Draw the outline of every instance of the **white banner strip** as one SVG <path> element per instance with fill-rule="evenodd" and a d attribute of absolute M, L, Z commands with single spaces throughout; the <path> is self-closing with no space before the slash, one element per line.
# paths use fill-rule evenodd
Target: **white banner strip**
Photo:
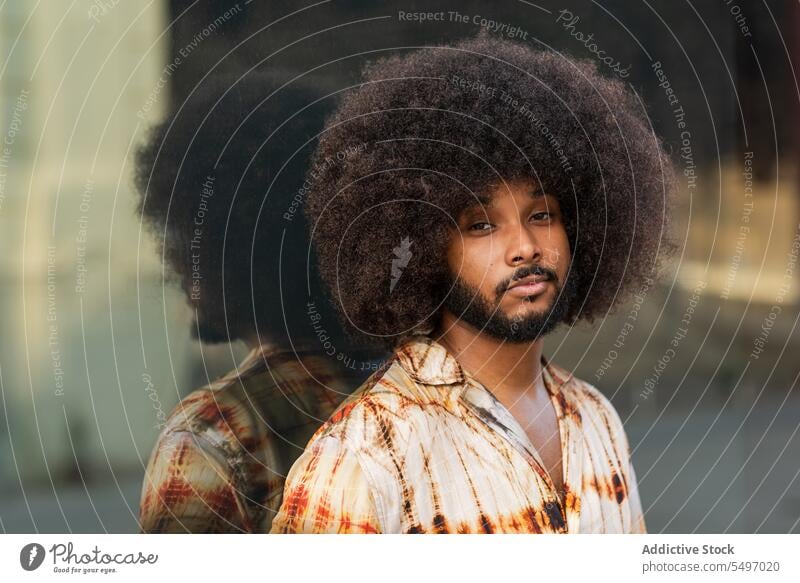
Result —
<path fill-rule="evenodd" d="M 592 535 L 575 536 L 515 535 L 410 536 L 400 535 L 52 535 L 15 535 L 0 535 L 0 572 L 2 581 L 92 580 L 97 581 L 156 581 L 229 582 L 244 578 L 267 582 L 322 581 L 327 583 L 369 581 L 481 581 L 538 581 L 547 576 L 568 581 L 593 581 L 609 577 L 616 581 L 752 581 L 767 582 L 800 581 L 800 537 L 796 535 Z"/>

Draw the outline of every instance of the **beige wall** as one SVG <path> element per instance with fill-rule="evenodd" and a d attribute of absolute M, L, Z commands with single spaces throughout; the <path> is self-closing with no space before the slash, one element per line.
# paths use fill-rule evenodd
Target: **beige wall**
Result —
<path fill-rule="evenodd" d="M 0 236 L 2 273 L 0 362 L 8 425 L 0 419 L 0 479 L 16 481 L 15 462 L 24 479 L 59 479 L 73 467 L 73 444 L 84 472 L 114 464 L 115 469 L 139 466 L 146 459 L 157 431 L 157 405 L 168 413 L 183 387 L 192 347 L 184 322 L 183 303 L 172 286 L 162 290 L 160 264 L 147 233 L 140 233 L 130 178 L 131 148 L 140 140 L 146 123 L 160 115 L 167 100 L 167 87 L 158 88 L 166 54 L 166 9 L 162 2 L 90 2 L 85 0 L 72 3 L 8 3 L 0 23 L 0 36 L 7 65 L 0 77 L 3 139 L 10 135 L 0 208 Z M 150 98 L 147 114 L 137 115 Z"/>

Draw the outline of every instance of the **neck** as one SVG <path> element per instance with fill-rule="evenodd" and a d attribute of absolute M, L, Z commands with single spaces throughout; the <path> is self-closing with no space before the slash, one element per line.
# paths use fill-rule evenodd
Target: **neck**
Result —
<path fill-rule="evenodd" d="M 543 345 L 543 337 L 528 343 L 512 343 L 505 340 L 496 338 L 477 329 L 445 310 L 440 325 L 431 336 L 450 351 L 462 367 L 492 392 L 509 394 L 532 393 L 545 387 L 541 375 L 541 357 Z"/>
<path fill-rule="evenodd" d="M 251 350 L 260 348 L 263 346 L 272 346 L 279 343 L 278 338 L 272 336 L 263 332 L 259 333 L 254 331 L 251 334 L 245 335 L 240 338 L 247 346 Z"/>

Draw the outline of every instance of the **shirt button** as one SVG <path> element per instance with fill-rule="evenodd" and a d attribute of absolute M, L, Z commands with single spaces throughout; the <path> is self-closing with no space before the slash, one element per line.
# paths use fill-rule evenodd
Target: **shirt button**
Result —
<path fill-rule="evenodd" d="M 551 524 L 555 530 L 563 530 L 565 526 L 565 521 L 559 505 L 552 501 L 547 501 L 544 506 L 544 510 L 548 517 Z"/>

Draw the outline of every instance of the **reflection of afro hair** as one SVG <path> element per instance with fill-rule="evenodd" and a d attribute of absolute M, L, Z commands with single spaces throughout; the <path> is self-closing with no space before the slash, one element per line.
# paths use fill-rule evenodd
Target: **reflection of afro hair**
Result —
<path fill-rule="evenodd" d="M 241 79 L 227 75 L 209 78 L 162 122 L 153 128 L 146 143 L 139 148 L 136 158 L 136 185 L 141 197 L 139 210 L 155 234 L 164 242 L 164 256 L 198 316 L 193 334 L 206 342 L 233 340 L 264 332 L 271 338 L 311 330 L 305 311 L 308 298 L 306 273 L 307 227 L 301 213 L 295 213 L 289 221 L 283 215 L 291 210 L 302 183 L 312 145 L 303 147 L 322 127 L 323 113 L 312 108 L 300 111 L 316 98 L 309 90 L 290 85 L 279 90 L 279 83 L 263 74 L 251 74 Z"/>
<path fill-rule="evenodd" d="M 363 83 L 345 97 L 323 133 L 310 171 L 314 183 L 305 207 L 320 263 L 320 271 L 351 330 L 378 338 L 390 347 L 411 331 L 434 327 L 451 281 L 445 251 L 455 216 L 494 184 L 527 177 L 560 200 L 572 254 L 571 274 L 579 300 L 570 306 L 563 322 L 592 321 L 605 313 L 659 269 L 660 251 L 674 252 L 675 244 L 667 239 L 669 196 L 675 180 L 671 164 L 639 103 L 622 82 L 601 76 L 592 62 L 576 62 L 552 52 L 542 52 L 511 42 L 483 36 L 452 46 L 430 47 L 368 65 Z M 399 279 L 396 267 L 410 258 Z"/>

